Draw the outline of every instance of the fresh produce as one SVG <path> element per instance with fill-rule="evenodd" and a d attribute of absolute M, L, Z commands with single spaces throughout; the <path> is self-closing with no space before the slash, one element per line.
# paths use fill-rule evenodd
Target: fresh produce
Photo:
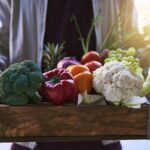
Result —
<path fill-rule="evenodd" d="M 80 37 L 82 47 L 84 54 L 82 57 L 80 63 L 88 67 L 90 71 L 93 71 L 93 86 L 95 91 L 99 93 L 103 94 L 106 100 L 118 105 L 122 103 L 122 106 L 127 106 L 131 107 L 138 108 L 144 101 L 140 96 L 141 91 L 144 80 L 143 74 L 143 69 L 140 65 L 140 61 L 137 57 L 137 51 L 136 49 L 132 47 L 126 50 L 119 48 L 117 50 L 113 50 L 109 51 L 108 49 L 103 49 L 106 47 L 110 48 L 112 47 L 116 49 L 117 45 L 122 45 L 128 41 L 133 35 L 135 36 L 135 34 L 130 34 L 132 35 L 125 38 L 120 34 L 119 39 L 121 39 L 112 43 L 112 42 L 109 41 L 114 41 L 116 34 L 113 34 L 115 30 L 118 31 L 118 24 L 120 28 L 120 24 L 117 22 L 121 20 L 119 16 L 116 21 L 112 27 L 110 31 L 104 40 L 103 45 L 102 43 L 101 53 L 99 53 L 95 51 L 90 51 L 89 46 L 90 39 L 97 20 L 97 17 L 93 19 L 91 26 L 87 35 L 87 37 L 85 40 L 83 37 L 78 24 L 75 17 L 71 18 L 74 20 Z M 94 64 L 95 61 L 99 62 L 105 66 L 96 67 L 96 63 Z M 82 100 L 84 96 L 79 93 Z M 115 27 L 116 23 L 117 25 L 115 29 Z M 138 99 L 136 102 L 136 98 Z M 123 40 L 124 42 L 121 41 Z M 81 79 L 80 82 L 82 81 Z M 130 105 L 133 104 L 132 106 Z"/>
<path fill-rule="evenodd" d="M 45 72 L 50 70 L 56 68 L 57 64 L 64 56 L 63 50 L 64 46 L 64 43 L 60 44 L 48 43 L 48 45 L 45 45 L 43 52 L 42 63 L 42 72 Z"/>
<path fill-rule="evenodd" d="M 91 50 L 90 51 L 89 46 L 91 38 L 92 35 L 97 21 L 102 19 L 102 17 L 98 15 L 92 20 L 91 25 L 86 38 L 84 38 L 80 30 L 79 24 L 78 23 L 75 17 L 73 15 L 71 19 L 75 22 L 75 25 L 79 34 L 80 39 L 83 52 L 83 55 L 80 62 L 82 63 L 80 64 L 84 64 L 91 61 L 96 61 L 101 62 L 101 58 L 103 59 L 97 51 Z"/>
<path fill-rule="evenodd" d="M 93 80 L 92 82 L 94 90 L 98 93 L 100 93 L 104 96 L 106 100 L 113 103 L 114 104 L 119 105 L 122 101 L 127 99 L 133 96 L 139 96 L 141 92 L 144 81 L 143 77 L 130 71 L 122 62 L 113 61 L 107 63 L 103 66 L 97 69 L 93 72 Z"/>
<path fill-rule="evenodd" d="M 130 97 L 130 98 L 123 101 L 122 100 L 122 104 L 120 105 L 125 106 L 129 108 L 136 108 L 136 109 L 141 107 L 141 103 L 142 104 L 146 103 L 145 104 L 147 103 L 148 105 L 148 102 L 146 98 L 147 97 L 134 96 Z"/>
<path fill-rule="evenodd" d="M 89 67 L 84 66 L 86 65 L 76 64 L 78 65 L 72 65 L 67 68 L 67 69 L 73 76 L 75 83 L 77 87 L 78 92 L 82 92 L 81 93 L 87 90 L 89 92 L 91 91 L 92 87 L 92 74 L 88 68 Z"/>
<path fill-rule="evenodd" d="M 88 67 L 91 72 L 102 66 L 102 63 L 101 63 L 97 61 L 91 61 L 84 64 L 84 65 Z"/>
<path fill-rule="evenodd" d="M 5 70 L 0 74 L 0 102 L 5 104 L 16 105 L 23 105 L 29 103 L 34 103 L 39 101 L 39 99 L 37 95 L 37 90 L 41 87 L 42 83 L 44 80 L 43 76 L 39 67 L 37 64 L 30 60 L 27 60 L 20 63 L 16 63 L 11 65 Z"/>
<path fill-rule="evenodd" d="M 81 59 L 81 64 L 85 64 L 85 63 L 93 61 L 97 61 L 103 64 L 106 57 L 107 59 L 109 52 L 109 50 L 108 49 L 104 49 L 101 53 L 99 53 L 96 51 L 90 51 L 84 54 Z"/>
<path fill-rule="evenodd" d="M 81 93 L 85 91 L 90 92 L 92 89 L 92 75 L 89 71 L 85 71 L 83 72 L 82 72 L 74 76 L 74 80 L 76 84 L 78 91 L 79 92 Z"/>
<path fill-rule="evenodd" d="M 144 82 L 142 91 L 141 95 L 144 96 L 150 93 L 150 68 L 149 68 L 147 77 L 146 78 Z"/>
<path fill-rule="evenodd" d="M 90 51 L 86 53 L 82 56 L 81 60 L 81 64 L 84 64 L 91 61 L 96 61 L 100 62 L 100 56 L 98 52 L 94 51 Z"/>
<path fill-rule="evenodd" d="M 104 49 L 100 54 L 98 52 L 94 51 L 90 51 L 83 55 L 80 62 L 82 63 L 80 64 L 83 64 L 89 68 L 91 72 L 102 66 L 104 63 L 105 58 L 106 58 L 108 57 L 109 51 L 108 49 Z"/>
<path fill-rule="evenodd" d="M 83 65 L 79 64 L 75 65 L 71 65 L 68 67 L 67 68 L 68 71 L 74 76 L 85 71 L 90 71 L 89 68 Z"/>
<path fill-rule="evenodd" d="M 140 60 L 137 58 L 135 58 L 136 52 L 135 48 L 132 47 L 126 50 L 120 49 L 120 48 L 115 51 L 115 50 L 110 51 L 109 54 L 108 58 L 105 59 L 105 63 L 113 61 L 117 61 L 121 62 L 131 71 L 137 74 L 141 75 L 141 77 L 143 76 L 142 73 L 143 69 L 140 66 Z"/>
<path fill-rule="evenodd" d="M 72 101 L 76 94 L 77 93 L 75 83 L 72 76 L 66 69 L 61 68 L 58 68 L 54 69 L 44 73 L 43 75 L 45 79 L 45 81 L 40 89 L 40 93 L 43 97 L 57 105 L 62 105 L 66 102 L 68 101 Z"/>
<path fill-rule="evenodd" d="M 73 15 L 71 19 L 71 20 L 75 22 L 75 25 L 79 34 L 80 39 L 82 47 L 82 49 L 84 53 L 84 54 L 88 53 L 89 49 L 89 46 L 92 34 L 93 34 L 94 29 L 96 25 L 96 23 L 97 21 L 102 19 L 103 18 L 99 15 L 98 15 L 94 18 L 93 19 L 91 23 L 91 25 L 89 31 L 88 31 L 86 39 L 84 38 L 80 30 L 80 28 L 75 16 Z"/>
<path fill-rule="evenodd" d="M 105 60 L 108 56 L 110 51 L 109 49 L 105 49 L 101 51 L 100 56 L 100 61 L 103 65 Z"/>
<path fill-rule="evenodd" d="M 92 104 L 98 102 L 100 103 L 98 104 L 105 105 L 106 105 L 106 101 L 105 103 L 104 98 L 102 95 L 96 94 L 88 94 L 86 90 L 85 92 L 81 93 L 78 93 L 78 101 L 77 105 L 86 104 Z"/>
<path fill-rule="evenodd" d="M 57 65 L 57 68 L 66 68 L 71 65 L 79 64 L 79 60 L 78 62 L 75 57 L 65 57 L 59 61 Z"/>

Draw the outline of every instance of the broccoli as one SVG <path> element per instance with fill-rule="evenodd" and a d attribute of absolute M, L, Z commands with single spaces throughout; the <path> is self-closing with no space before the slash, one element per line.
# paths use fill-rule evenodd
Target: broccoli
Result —
<path fill-rule="evenodd" d="M 44 80 L 41 70 L 38 65 L 31 60 L 27 60 L 20 63 L 16 63 L 11 65 L 0 74 L 0 103 L 8 104 L 13 105 L 22 105 L 30 103 L 35 103 L 39 101 L 39 98 L 37 94 L 37 90 L 41 87 L 42 83 Z"/>

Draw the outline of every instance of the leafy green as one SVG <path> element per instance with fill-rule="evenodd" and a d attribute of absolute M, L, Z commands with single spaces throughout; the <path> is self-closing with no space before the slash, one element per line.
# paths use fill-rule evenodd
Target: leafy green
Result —
<path fill-rule="evenodd" d="M 59 44 L 49 43 L 46 45 L 44 45 L 43 55 L 42 60 L 42 72 L 46 72 L 47 71 L 55 68 L 60 59 L 62 59 L 62 56 L 63 58 L 65 54 L 63 52 L 65 42 L 61 43 L 59 46 Z"/>
<path fill-rule="evenodd" d="M 144 82 L 142 91 L 141 95 L 144 96 L 148 94 L 149 92 L 150 94 L 150 69 L 149 67 L 148 75 L 145 80 L 145 82 Z"/>
<path fill-rule="evenodd" d="M 30 60 L 27 60 L 20 63 L 16 63 L 11 65 L 0 74 L 0 102 L 5 104 L 16 105 L 23 105 L 29 103 L 36 102 L 40 101 L 39 100 L 37 96 L 37 91 L 40 87 L 42 84 L 42 83 L 44 80 L 43 76 L 39 67 L 37 64 Z"/>

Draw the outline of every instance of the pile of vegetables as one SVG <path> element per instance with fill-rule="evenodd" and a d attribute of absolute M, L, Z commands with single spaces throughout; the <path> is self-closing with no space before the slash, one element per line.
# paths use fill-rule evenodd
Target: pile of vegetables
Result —
<path fill-rule="evenodd" d="M 134 56 L 136 56 L 136 52 L 135 48 L 132 47 L 126 50 L 122 50 L 124 49 L 119 48 L 116 50 L 114 50 L 110 51 L 110 52 L 107 59 L 105 59 L 105 64 L 106 62 L 117 61 L 122 62 L 130 71 L 140 75 L 143 76 L 142 74 L 143 70 L 140 65 L 140 61 L 139 59 Z"/>
<path fill-rule="evenodd" d="M 80 60 L 78 60 L 74 57 L 67 57 L 63 54 L 64 42 L 59 47 L 59 44 L 48 44 L 43 51 L 42 68 L 40 69 L 38 65 L 31 60 L 23 61 L 23 62 L 10 65 L 10 67 L 3 71 L 0 75 L 0 103 L 8 104 L 13 105 L 22 105 L 30 103 L 34 103 L 39 102 L 39 94 L 41 98 L 56 105 L 63 105 L 66 103 L 74 102 L 78 105 L 85 104 L 99 104 L 103 105 L 110 104 L 129 107 L 136 108 L 140 108 L 141 104 L 148 102 L 145 96 L 149 95 L 150 91 L 150 68 L 147 75 L 143 76 L 143 69 L 141 65 L 137 50 L 132 47 L 127 49 L 123 49 L 119 48 L 113 50 L 105 49 L 100 52 L 93 50 L 89 50 L 90 37 L 94 28 L 96 23 L 95 18 L 93 21 L 86 40 L 83 38 L 76 20 L 73 18 L 77 27 L 80 37 L 82 48 L 84 53 Z"/>
<path fill-rule="evenodd" d="M 140 66 L 140 60 L 136 56 L 136 51 L 133 47 L 126 50 L 120 49 L 109 51 L 111 50 L 106 49 L 101 53 L 90 51 L 83 55 L 80 61 L 78 61 L 74 58 L 69 57 L 65 57 L 58 61 L 55 67 L 48 70 L 42 73 L 41 70 L 37 64 L 30 60 L 23 61 L 23 62 L 10 65 L 10 67 L 3 71 L 0 75 L 0 103 L 8 104 L 13 105 L 22 105 L 30 103 L 35 103 L 39 102 L 39 95 L 43 99 L 53 103 L 55 105 L 63 105 L 66 103 L 74 102 L 78 105 L 83 104 L 92 104 L 96 103 L 105 105 L 108 103 L 121 106 L 125 106 L 135 108 L 139 108 L 142 104 L 147 102 L 145 97 L 150 91 L 150 69 L 146 78 L 142 75 L 143 70 Z M 101 65 L 95 65 L 94 61 Z M 86 64 L 91 63 L 91 66 Z"/>

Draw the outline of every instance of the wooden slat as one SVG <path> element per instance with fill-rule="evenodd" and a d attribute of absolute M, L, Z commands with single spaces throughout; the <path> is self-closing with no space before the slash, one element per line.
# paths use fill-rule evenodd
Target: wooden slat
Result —
<path fill-rule="evenodd" d="M 55 140 L 60 141 L 58 140 L 66 141 L 64 140 L 71 141 L 91 140 L 112 139 L 142 139 L 147 138 L 148 107 L 143 105 L 141 109 L 131 109 L 119 107 L 111 106 L 41 106 L 43 105 L 38 106 L 4 106 L 0 107 L 0 141 L 6 141 L 4 142 L 11 141 L 41 141 L 46 140 L 51 141 Z"/>

